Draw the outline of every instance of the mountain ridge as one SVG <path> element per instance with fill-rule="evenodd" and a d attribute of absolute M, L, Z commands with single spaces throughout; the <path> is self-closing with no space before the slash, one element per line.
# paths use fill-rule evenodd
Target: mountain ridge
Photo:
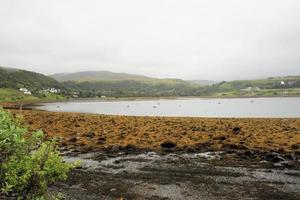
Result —
<path fill-rule="evenodd" d="M 102 71 L 84 71 L 68 73 L 56 73 L 49 76 L 61 82 L 66 81 L 75 81 L 79 82 L 90 81 L 97 81 L 102 80 L 100 81 L 107 80 L 129 80 L 144 81 L 155 80 L 158 78 L 154 78 L 142 75 L 125 73 L 113 72 L 105 70 L 100 70 Z"/>

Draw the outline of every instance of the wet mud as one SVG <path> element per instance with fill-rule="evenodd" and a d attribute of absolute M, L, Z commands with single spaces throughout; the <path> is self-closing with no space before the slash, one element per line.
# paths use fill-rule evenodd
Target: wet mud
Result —
<path fill-rule="evenodd" d="M 66 194 L 67 199 L 140 199 L 165 200 L 170 199 L 175 200 L 188 199 L 186 200 L 205 199 L 211 200 L 218 199 L 279 199 L 294 200 L 299 199 L 300 191 L 300 171 L 292 169 L 281 169 L 267 168 L 263 165 L 254 165 L 254 163 L 244 161 L 245 167 L 232 167 L 232 163 L 227 163 L 222 152 L 191 153 L 177 154 L 159 154 L 152 152 L 133 154 L 121 153 L 109 155 L 103 152 L 92 154 L 82 154 L 75 156 L 65 156 L 66 162 L 72 162 L 76 159 L 80 161 L 82 165 L 79 169 L 73 170 L 67 181 L 57 184 L 50 189 L 53 191 L 60 191 Z"/>

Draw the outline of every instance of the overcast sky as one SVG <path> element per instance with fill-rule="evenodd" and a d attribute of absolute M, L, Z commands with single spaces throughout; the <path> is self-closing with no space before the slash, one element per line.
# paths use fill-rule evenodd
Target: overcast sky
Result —
<path fill-rule="evenodd" d="M 280 75 L 300 75 L 300 0 L 294 0 L 0 0 L 0 66 L 15 67 L 31 70 L 46 74 L 92 70 L 105 70 L 141 74 L 157 77 L 170 77 L 188 79 L 201 79 L 222 80 L 256 78 Z"/>

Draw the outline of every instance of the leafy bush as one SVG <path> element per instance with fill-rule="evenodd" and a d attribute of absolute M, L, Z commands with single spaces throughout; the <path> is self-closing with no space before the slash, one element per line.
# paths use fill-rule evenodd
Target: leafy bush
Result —
<path fill-rule="evenodd" d="M 67 178 L 67 172 L 71 169 L 72 165 L 63 162 L 55 146 L 54 141 L 44 141 L 43 131 L 36 131 L 29 134 L 25 128 L 20 127 L 22 120 L 21 116 L 16 118 L 19 120 L 15 120 L 6 112 L 0 108 L 0 157 L 1 161 L 0 170 L 0 183 L 1 193 L 8 196 L 16 196 L 20 199 L 45 199 L 48 186 L 59 180 L 63 180 Z"/>

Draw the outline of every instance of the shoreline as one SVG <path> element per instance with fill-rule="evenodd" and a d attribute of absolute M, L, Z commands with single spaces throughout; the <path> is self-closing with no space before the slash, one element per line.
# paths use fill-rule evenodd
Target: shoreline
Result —
<path fill-rule="evenodd" d="M 245 99 L 249 98 L 249 99 L 270 98 L 295 98 L 300 97 L 300 95 L 284 95 L 280 96 L 174 96 L 166 97 L 162 96 L 160 97 L 117 97 L 95 98 L 81 98 L 73 99 L 51 100 L 42 100 L 19 102 L 0 102 L 0 106 L 4 107 L 8 109 L 15 109 L 15 108 L 20 106 L 21 105 L 25 107 L 46 103 L 57 103 L 61 102 L 88 101 L 108 101 L 106 102 L 115 101 L 138 101 L 155 100 L 164 99 L 168 100 L 187 99 Z"/>

